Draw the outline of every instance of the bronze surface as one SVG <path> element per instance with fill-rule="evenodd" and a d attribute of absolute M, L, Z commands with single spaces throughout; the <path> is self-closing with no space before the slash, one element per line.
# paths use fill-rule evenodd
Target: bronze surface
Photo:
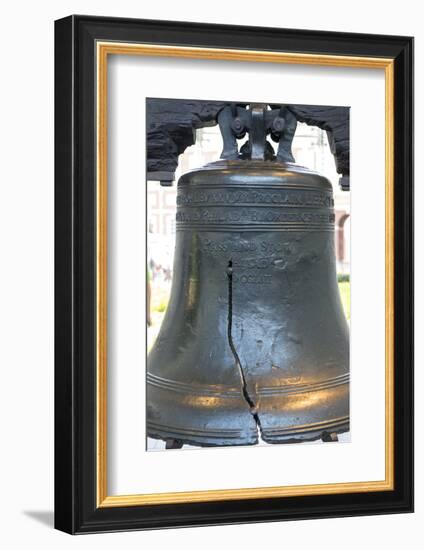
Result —
<path fill-rule="evenodd" d="M 172 291 L 169 306 L 156 342 L 148 358 L 147 391 L 147 428 L 149 437 L 178 440 L 200 446 L 256 444 L 260 435 L 265 442 L 276 443 L 315 440 L 330 432 L 341 433 L 349 427 L 349 341 L 347 324 L 342 308 L 337 283 L 334 246 L 334 210 L 331 184 L 323 177 L 300 167 L 275 161 L 219 161 L 182 176 L 178 184 L 177 233 Z"/>

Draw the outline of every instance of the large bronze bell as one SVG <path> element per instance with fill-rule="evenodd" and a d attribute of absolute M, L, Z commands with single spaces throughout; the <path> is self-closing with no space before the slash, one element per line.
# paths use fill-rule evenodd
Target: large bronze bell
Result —
<path fill-rule="evenodd" d="M 349 430 L 349 333 L 339 294 L 335 266 L 334 221 L 332 186 L 326 178 L 289 162 L 290 149 L 280 145 L 290 132 L 290 117 L 271 116 L 262 105 L 252 105 L 240 122 L 249 133 L 249 143 L 241 154 L 235 153 L 225 120 L 220 122 L 224 140 L 224 159 L 183 175 L 178 182 L 176 248 L 171 298 L 159 335 L 148 357 L 147 392 L 147 432 L 149 437 L 203 446 L 256 444 L 260 438 L 269 443 L 301 442 L 322 438 Z M 275 159 L 265 135 L 279 129 L 280 147 Z M 224 113 L 234 126 L 235 113 Z"/>

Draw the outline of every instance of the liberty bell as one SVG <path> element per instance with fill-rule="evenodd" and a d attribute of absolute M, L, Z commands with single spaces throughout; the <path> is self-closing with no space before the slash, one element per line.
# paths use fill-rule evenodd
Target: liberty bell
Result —
<path fill-rule="evenodd" d="M 148 357 L 147 374 L 147 436 L 180 446 L 186 444 L 201 446 L 252 445 L 262 440 L 268 443 L 288 443 L 333 438 L 349 429 L 349 333 L 338 290 L 335 260 L 333 195 L 331 184 L 325 177 L 295 164 L 291 152 L 291 143 L 296 127 L 296 118 L 287 107 L 272 108 L 262 103 L 244 106 L 228 105 L 217 115 L 224 146 L 220 160 L 183 175 L 178 181 L 174 271 L 169 305 L 157 339 Z M 238 140 L 246 134 L 248 139 L 239 152 Z M 275 152 L 268 138 L 278 143 Z"/>

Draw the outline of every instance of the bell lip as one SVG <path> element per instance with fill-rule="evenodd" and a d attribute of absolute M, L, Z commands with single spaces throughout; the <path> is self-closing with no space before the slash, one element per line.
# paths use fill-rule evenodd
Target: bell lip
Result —
<path fill-rule="evenodd" d="M 246 431 L 236 438 L 227 438 L 223 435 L 219 436 L 215 434 L 206 434 L 200 439 L 198 435 L 182 433 L 177 429 L 173 429 L 168 427 L 160 427 L 147 424 L 147 437 L 158 440 L 166 441 L 170 439 L 177 439 L 184 445 L 199 447 L 217 448 L 221 447 L 258 446 L 264 443 L 273 445 L 296 444 L 320 440 L 324 441 L 323 437 L 327 434 L 334 434 L 339 435 L 350 431 L 350 417 L 338 423 L 329 423 L 329 427 L 319 428 L 312 428 L 302 433 L 285 433 L 283 428 L 280 433 L 276 430 L 270 431 L 266 429 L 259 429 L 256 431 Z"/>
<path fill-rule="evenodd" d="M 278 160 L 260 160 L 240 159 L 230 160 L 222 159 L 207 164 L 201 167 L 192 169 L 184 173 L 178 180 L 178 187 L 182 187 L 188 185 L 204 186 L 222 185 L 222 180 L 218 181 L 211 181 L 217 174 L 221 178 L 226 174 L 230 179 L 234 178 L 230 185 L 248 187 L 249 183 L 240 180 L 246 176 L 251 177 L 262 176 L 264 179 L 263 187 L 270 186 L 276 186 L 281 187 L 292 186 L 298 188 L 314 186 L 317 190 L 332 191 L 333 189 L 331 182 L 326 177 L 319 173 L 308 168 L 295 163 L 287 162 L 282 162 Z"/>
<path fill-rule="evenodd" d="M 148 392 L 151 392 L 151 402 L 156 402 L 156 409 L 161 411 L 161 418 L 155 417 L 148 409 L 146 421 L 146 432 L 148 437 L 165 440 L 176 439 L 186 444 L 202 447 L 218 447 L 222 446 L 255 445 L 259 443 L 259 435 L 264 442 L 271 444 L 298 443 L 322 439 L 324 434 L 333 433 L 337 434 L 350 431 L 350 382 L 345 378 L 344 382 L 333 386 L 311 387 L 307 393 L 332 404 L 328 406 L 315 406 L 311 412 L 309 405 L 297 409 L 293 415 L 293 403 L 299 400 L 299 393 L 304 393 L 304 387 L 299 388 L 300 392 L 255 395 L 259 423 L 255 425 L 251 411 L 246 407 L 246 403 L 241 394 L 236 392 L 218 394 L 220 402 L 219 411 L 223 414 L 216 416 L 210 414 L 209 402 L 185 399 L 188 393 L 180 393 L 185 388 L 173 387 L 158 387 L 148 384 Z M 178 423 L 181 418 L 192 418 L 191 424 Z M 224 415 L 229 422 L 221 422 Z"/>

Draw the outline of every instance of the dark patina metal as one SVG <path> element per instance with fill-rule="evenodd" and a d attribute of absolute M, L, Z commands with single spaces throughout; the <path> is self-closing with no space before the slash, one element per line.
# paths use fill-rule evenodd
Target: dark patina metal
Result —
<path fill-rule="evenodd" d="M 245 119 L 232 111 L 232 117 L 243 121 L 250 138 L 250 159 L 224 159 L 183 175 L 178 182 L 176 248 L 171 298 L 160 333 L 148 359 L 147 390 L 147 433 L 151 437 L 203 446 L 256 444 L 260 438 L 272 444 L 319 439 L 330 440 L 349 428 L 349 335 L 337 285 L 334 245 L 334 219 L 332 189 L 327 179 L 306 169 L 280 160 L 282 155 L 266 160 L 266 134 L 279 132 L 281 138 L 290 128 L 290 121 L 273 123 L 283 112 L 270 117 L 263 105 L 252 105 Z M 234 133 L 242 131 L 237 122 Z"/>

